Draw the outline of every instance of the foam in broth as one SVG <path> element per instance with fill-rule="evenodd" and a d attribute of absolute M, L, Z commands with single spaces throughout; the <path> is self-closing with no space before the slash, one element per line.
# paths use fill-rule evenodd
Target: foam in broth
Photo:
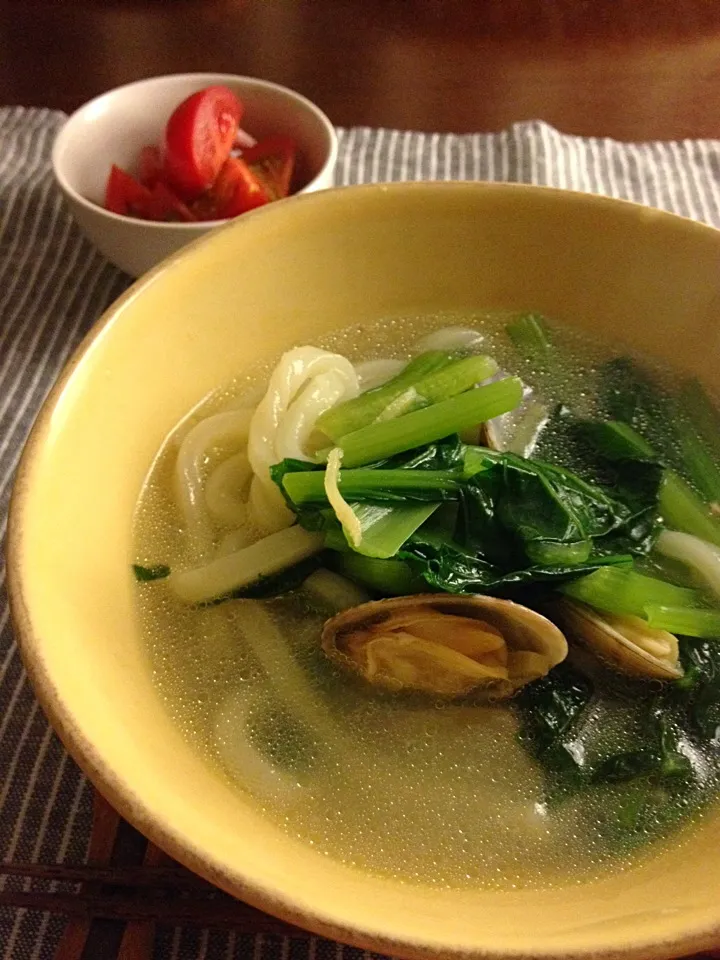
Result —
<path fill-rule="evenodd" d="M 175 599 L 164 581 L 138 585 L 137 603 L 155 681 L 174 721 L 194 748 L 225 778 L 251 795 L 266 815 L 288 832 L 328 856 L 365 870 L 411 882 L 444 886 L 475 885 L 503 889 L 583 881 L 610 869 L 626 869 L 648 850 L 646 845 L 623 840 L 622 821 L 633 815 L 633 799 L 619 786 L 555 800 L 549 796 L 543 771 L 517 739 L 518 719 L 513 705 L 489 707 L 396 696 L 369 689 L 328 661 L 319 649 L 319 635 L 326 613 L 298 591 L 268 600 L 232 601 L 202 608 L 188 606 Z M 450 322 L 478 328 L 484 335 L 483 351 L 495 357 L 503 370 L 519 373 L 528 383 L 541 379 L 546 400 L 561 399 L 577 413 L 590 417 L 595 407 L 587 385 L 608 353 L 604 346 L 557 327 L 556 340 L 573 358 L 573 375 L 536 369 L 519 362 L 504 332 L 504 315 L 461 317 L 440 316 L 405 318 L 340 331 L 319 344 L 357 361 L 383 357 L 406 358 L 419 337 Z M 171 435 L 151 471 L 136 515 L 136 554 L 139 562 L 177 563 L 183 556 L 183 532 L 174 502 L 171 477 L 178 439 Z M 271 365 L 248 371 L 193 412 L 192 421 L 219 409 L 258 402 Z M 666 796 L 661 817 L 650 819 L 643 828 L 643 839 L 680 844 L 684 833 L 670 829 L 689 801 Z M 599 708 L 588 723 L 632 732 L 633 708 L 620 702 Z M 690 805 L 696 809 L 716 791 L 717 771 L 713 768 Z"/>

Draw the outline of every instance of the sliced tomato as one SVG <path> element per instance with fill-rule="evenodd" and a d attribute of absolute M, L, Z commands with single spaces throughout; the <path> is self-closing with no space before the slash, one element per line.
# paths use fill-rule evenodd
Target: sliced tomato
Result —
<path fill-rule="evenodd" d="M 297 154 L 297 145 L 292 138 L 282 135 L 274 135 L 265 138 L 252 147 L 243 151 L 242 158 L 248 165 L 256 176 L 265 184 L 273 200 L 288 196 Z"/>
<path fill-rule="evenodd" d="M 269 202 L 271 198 L 265 186 L 253 173 L 242 159 L 230 156 L 224 163 L 212 187 L 191 205 L 192 211 L 199 220 L 210 220 L 232 218 Z"/>
<path fill-rule="evenodd" d="M 160 148 L 154 145 L 146 145 L 141 151 L 138 163 L 138 178 L 141 184 L 151 189 L 156 183 L 162 179 L 163 173 L 163 162 Z"/>
<path fill-rule="evenodd" d="M 144 186 L 128 173 L 117 166 L 113 165 L 106 184 L 105 206 L 109 211 L 123 215 L 147 219 L 152 197 L 150 190 Z"/>
<path fill-rule="evenodd" d="M 177 107 L 168 121 L 165 136 L 164 171 L 166 182 L 185 200 L 192 200 L 213 184 L 220 170 L 230 153 L 234 142 L 243 110 L 241 102 L 231 90 L 223 86 L 212 86 L 193 94 Z"/>
<path fill-rule="evenodd" d="M 185 203 L 178 198 L 162 181 L 157 181 L 152 189 L 149 204 L 149 219 L 166 222 L 193 222 L 197 219 Z"/>

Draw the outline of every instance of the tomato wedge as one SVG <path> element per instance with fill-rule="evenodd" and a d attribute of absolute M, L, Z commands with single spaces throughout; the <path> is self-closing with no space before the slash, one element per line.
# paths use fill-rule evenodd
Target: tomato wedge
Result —
<path fill-rule="evenodd" d="M 271 198 L 266 188 L 242 159 L 230 156 L 224 163 L 212 187 L 191 205 L 192 212 L 199 220 L 210 220 L 232 218 L 269 202 Z"/>
<path fill-rule="evenodd" d="M 165 136 L 164 171 L 166 181 L 183 200 L 192 200 L 212 185 L 232 149 L 243 110 L 241 102 L 231 90 L 223 86 L 212 86 L 193 94 L 177 107 L 168 121 Z"/>
<path fill-rule="evenodd" d="M 152 145 L 146 145 L 141 151 L 138 163 L 138 178 L 141 184 L 149 188 L 151 188 L 162 179 L 163 173 L 163 164 L 162 155 L 159 147 Z"/>
<path fill-rule="evenodd" d="M 171 222 L 191 222 L 196 221 L 196 217 L 184 203 L 162 182 L 158 180 L 151 191 L 151 197 L 148 205 L 149 219 L 156 221 Z"/>
<path fill-rule="evenodd" d="M 265 138 L 252 147 L 243 150 L 242 158 L 270 192 L 271 200 L 280 199 L 288 196 L 297 154 L 297 145 L 292 138 L 282 135 L 274 135 Z"/>
<path fill-rule="evenodd" d="M 117 214 L 147 219 L 152 199 L 151 192 L 128 173 L 117 166 L 113 165 L 106 184 L 105 206 L 108 210 Z"/>
<path fill-rule="evenodd" d="M 187 206 L 161 181 L 157 181 L 151 190 L 120 168 L 113 164 L 106 186 L 105 207 L 115 213 L 151 221 L 180 222 L 191 222 L 197 219 Z"/>

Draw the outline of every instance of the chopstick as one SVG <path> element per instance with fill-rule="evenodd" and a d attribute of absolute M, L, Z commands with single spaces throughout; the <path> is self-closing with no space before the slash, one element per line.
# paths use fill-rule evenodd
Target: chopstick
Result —
<path fill-rule="evenodd" d="M 93 791 L 93 803 L 92 826 L 88 851 L 88 863 L 92 865 L 102 865 L 110 862 L 117 839 L 120 822 L 120 816 L 98 791 Z M 54 956 L 54 960 L 81 960 L 82 955 L 87 955 L 89 945 L 88 941 L 92 928 L 92 917 L 69 917 Z M 93 888 L 89 884 L 81 886 L 78 895 L 79 899 Z M 136 960 L 150 960 L 141 957 Z"/>
<path fill-rule="evenodd" d="M 83 954 L 91 919 L 99 918 L 127 923 L 118 959 L 151 956 L 155 924 L 160 923 L 170 926 L 195 925 L 230 929 L 247 934 L 272 934 L 306 939 L 310 934 L 232 898 L 181 866 L 114 867 L 109 866 L 15 863 L 0 864 L 0 875 L 24 877 L 31 881 L 50 881 L 68 883 L 106 884 L 119 889 L 111 894 L 90 893 L 86 894 L 24 891 L 0 891 L 0 906 L 51 912 L 67 916 L 70 922 L 56 960 L 70 960 Z M 692 955 L 685 960 L 720 960 L 720 950 Z M 142 888 L 142 895 L 135 896 L 121 887 Z M 156 859 L 152 853 L 145 860 Z"/>
<path fill-rule="evenodd" d="M 81 883 L 94 882 L 113 885 L 140 887 L 151 886 L 209 890 L 213 891 L 217 889 L 207 881 L 180 866 L 170 867 L 141 866 L 137 867 L 123 867 L 84 865 L 43 864 L 15 862 L 4 864 L 0 863 L 0 875 L 17 876 L 33 880 L 50 881 L 65 883 Z"/>
<path fill-rule="evenodd" d="M 156 924 L 154 920 L 132 921 L 125 925 L 117 955 L 117 960 L 151 960 L 156 939 Z M 147 843 L 143 859 L 143 867 L 157 868 L 170 859 L 162 851 L 151 843 Z"/>
<path fill-rule="evenodd" d="M 24 878 L 30 884 L 39 882 L 72 885 L 80 889 L 71 892 L 20 890 L 0 890 L 0 906 L 54 913 L 67 917 L 68 923 L 54 960 L 93 960 L 113 960 L 103 951 L 99 954 L 91 948 L 95 921 L 112 921 L 125 927 L 115 960 L 151 960 L 157 924 L 177 926 L 187 925 L 230 929 L 243 934 L 266 934 L 307 939 L 310 934 L 233 898 L 170 859 L 151 843 L 146 844 L 142 865 L 135 866 L 111 861 L 122 858 L 122 851 L 118 851 L 118 832 L 122 818 L 96 792 L 93 807 L 93 824 L 87 864 L 0 863 L 0 876 Z M 685 960 L 720 960 L 720 950 L 693 955 Z"/>
<path fill-rule="evenodd" d="M 236 900 L 173 861 L 126 824 L 113 808 L 95 791 L 93 799 L 93 822 L 86 864 L 0 863 L 0 876 L 24 879 L 23 889 L 0 889 L 0 906 L 53 913 L 67 917 L 67 923 L 53 960 L 151 960 L 157 923 L 173 926 L 203 926 L 229 929 L 248 934 L 269 934 L 307 938 L 308 933 Z M 110 957 L 101 925 L 109 923 L 119 932 Z M 33 889 L 40 883 L 53 885 L 52 889 Z"/>
<path fill-rule="evenodd" d="M 156 922 L 171 925 L 197 925 L 230 928 L 243 933 L 265 933 L 307 938 L 307 932 L 268 915 L 235 899 L 172 860 L 143 838 L 144 850 L 141 864 L 128 851 L 128 837 L 123 838 L 123 822 L 117 813 L 98 793 L 94 793 L 93 824 L 87 864 L 0 863 L 0 876 L 22 878 L 31 886 L 40 882 L 74 886 L 74 890 L 0 890 L 0 906 L 50 912 L 68 917 L 68 923 L 54 960 L 78 960 L 89 956 L 94 920 L 114 921 L 125 925 L 117 960 L 151 957 Z"/>
<path fill-rule="evenodd" d="M 75 893 L 66 893 L 35 891 L 0 891 L 0 906 L 50 912 L 64 915 L 75 920 L 99 918 L 129 922 L 152 921 L 169 925 L 194 925 L 229 927 L 244 933 L 272 933 L 286 936 L 307 937 L 307 932 L 270 916 L 221 892 L 214 892 L 212 897 L 190 897 L 179 895 L 154 895 L 146 889 L 140 897 L 126 891 L 110 894 L 79 895 Z"/>

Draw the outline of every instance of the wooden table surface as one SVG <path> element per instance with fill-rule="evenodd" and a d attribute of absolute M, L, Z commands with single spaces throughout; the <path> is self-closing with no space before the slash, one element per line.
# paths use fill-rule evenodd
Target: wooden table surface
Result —
<path fill-rule="evenodd" d="M 0 0 L 0 103 L 53 106 L 69 111 L 103 90 L 140 77 L 169 72 L 206 70 L 253 74 L 286 84 L 314 99 L 336 123 L 462 132 L 497 129 L 523 119 L 542 118 L 568 132 L 638 139 L 720 136 L 720 0 L 48 0 Z"/>

